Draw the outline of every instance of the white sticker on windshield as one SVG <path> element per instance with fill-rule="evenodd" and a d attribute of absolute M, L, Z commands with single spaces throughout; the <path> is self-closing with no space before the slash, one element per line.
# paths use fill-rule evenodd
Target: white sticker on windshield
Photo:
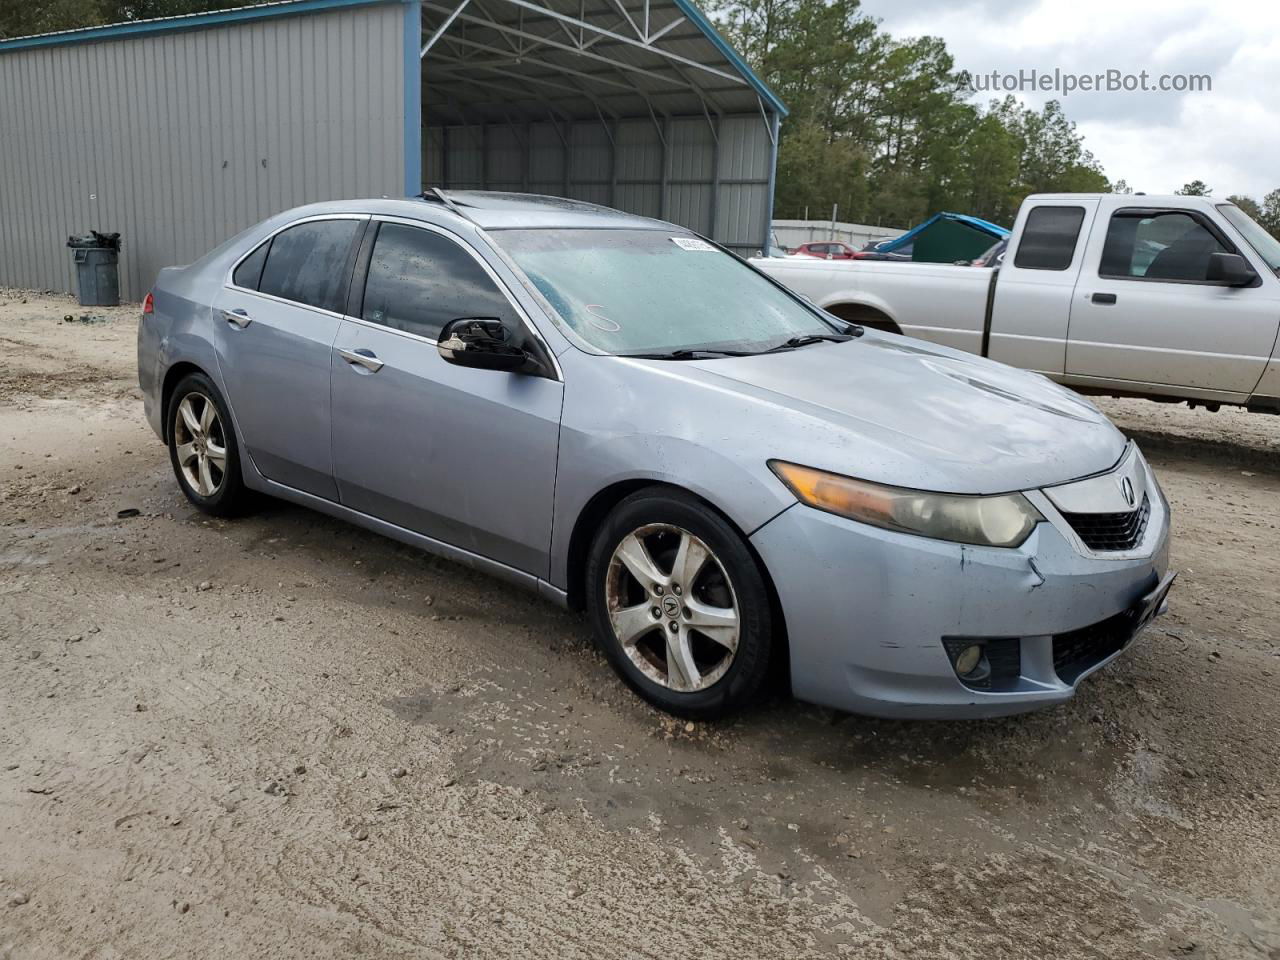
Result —
<path fill-rule="evenodd" d="M 684 250 L 689 251 L 716 251 L 715 247 L 703 240 L 695 237 L 671 237 L 672 242 Z"/>

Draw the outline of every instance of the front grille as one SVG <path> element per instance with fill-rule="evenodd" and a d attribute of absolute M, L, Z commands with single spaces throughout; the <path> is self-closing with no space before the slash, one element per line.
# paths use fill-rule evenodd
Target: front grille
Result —
<path fill-rule="evenodd" d="M 1080 676 L 1099 663 L 1122 650 L 1133 636 L 1134 622 L 1129 610 L 1108 619 L 1074 631 L 1056 635 L 1052 638 L 1054 667 L 1061 681 L 1066 684 L 1073 684 Z"/>
<path fill-rule="evenodd" d="M 1118 551 L 1132 549 L 1142 541 L 1150 516 L 1150 499 L 1144 494 L 1141 506 L 1131 512 L 1094 514 L 1090 513 L 1062 513 L 1063 517 L 1089 549 L 1097 551 Z"/>

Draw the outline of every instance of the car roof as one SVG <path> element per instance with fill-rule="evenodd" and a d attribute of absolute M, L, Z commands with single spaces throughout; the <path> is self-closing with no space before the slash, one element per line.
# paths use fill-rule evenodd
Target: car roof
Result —
<path fill-rule="evenodd" d="M 439 224 L 464 222 L 486 229 L 523 228 L 602 228 L 667 229 L 689 234 L 689 229 L 663 221 L 626 213 L 588 202 L 544 195 L 491 191 L 431 191 L 421 197 L 397 199 L 388 198 L 338 201 L 310 205 L 289 212 L 290 217 L 311 216 L 327 213 L 365 213 L 398 216 Z"/>

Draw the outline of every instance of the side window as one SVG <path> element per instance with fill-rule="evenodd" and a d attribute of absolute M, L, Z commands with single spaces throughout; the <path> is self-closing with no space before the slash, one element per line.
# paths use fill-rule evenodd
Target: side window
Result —
<path fill-rule="evenodd" d="M 1148 210 L 1119 210 L 1111 216 L 1099 269 L 1099 276 L 1111 278 L 1199 282 L 1206 282 L 1210 254 L 1216 252 L 1233 252 L 1199 218 L 1182 211 L 1155 212 Z"/>
<path fill-rule="evenodd" d="M 1071 206 L 1037 206 L 1029 212 L 1019 240 L 1014 264 L 1017 268 L 1061 271 L 1070 267 L 1085 212 L 1084 208 Z"/>
<path fill-rule="evenodd" d="M 344 310 L 345 268 L 359 222 L 355 220 L 326 220 L 299 224 L 276 235 L 267 254 L 258 288 L 260 292 L 307 305 L 336 312 Z"/>
<path fill-rule="evenodd" d="M 233 283 L 237 286 L 253 290 L 258 289 L 263 268 L 271 242 L 269 239 L 263 243 L 241 262 L 234 272 L 233 277 Z"/>
<path fill-rule="evenodd" d="M 475 259 L 458 243 L 431 231 L 394 223 L 382 223 L 372 251 L 363 301 L 362 319 L 435 340 L 443 326 L 451 320 L 468 317 L 490 317 L 502 320 L 515 329 L 518 321 L 509 301 Z"/>

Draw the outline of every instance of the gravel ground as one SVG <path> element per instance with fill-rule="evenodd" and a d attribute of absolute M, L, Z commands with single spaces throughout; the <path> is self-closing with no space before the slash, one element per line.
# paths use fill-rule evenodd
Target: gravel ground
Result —
<path fill-rule="evenodd" d="M 1170 615 L 1067 706 L 1027 717 L 970 723 L 899 723 L 842 715 L 780 698 L 730 723 L 686 725 L 648 710 L 621 687 L 590 643 L 586 621 L 462 568 L 292 506 L 273 504 L 235 523 L 202 517 L 180 497 L 163 448 L 143 422 L 133 367 L 136 307 L 96 311 L 88 324 L 67 298 L 0 292 L 0 957 L 561 957 L 1280 957 L 1280 556 L 1280 419 L 1126 401 L 1101 403 L 1147 450 L 1174 505 L 1177 583 Z"/>

